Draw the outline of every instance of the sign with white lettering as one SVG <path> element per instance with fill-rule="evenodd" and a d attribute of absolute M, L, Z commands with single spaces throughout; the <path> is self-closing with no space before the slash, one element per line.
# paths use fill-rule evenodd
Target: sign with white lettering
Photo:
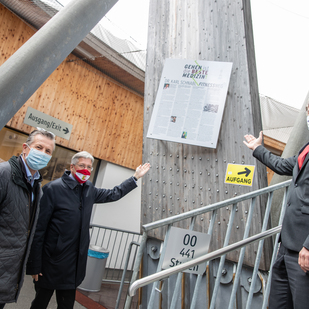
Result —
<path fill-rule="evenodd" d="M 35 109 L 31 107 L 28 107 L 24 120 L 24 123 L 31 126 L 35 127 L 39 127 L 51 132 L 55 134 L 55 135 L 68 140 L 70 139 L 70 135 L 72 131 L 73 126 L 70 124 L 53 117 L 46 114 Z"/>
<path fill-rule="evenodd" d="M 166 251 L 162 265 L 162 269 L 167 269 L 186 262 L 206 254 L 208 252 L 210 241 L 210 235 L 205 233 L 196 232 L 191 230 L 181 229 L 182 228 L 171 227 L 168 240 Z M 206 263 L 202 263 L 184 271 L 184 272 L 198 274 L 203 274 L 206 269 Z"/>
<path fill-rule="evenodd" d="M 248 186 L 252 186 L 252 182 L 254 174 L 255 166 L 253 165 L 243 165 L 231 164 L 229 163 L 227 167 L 225 179 L 225 183 L 235 184 L 239 185 Z"/>

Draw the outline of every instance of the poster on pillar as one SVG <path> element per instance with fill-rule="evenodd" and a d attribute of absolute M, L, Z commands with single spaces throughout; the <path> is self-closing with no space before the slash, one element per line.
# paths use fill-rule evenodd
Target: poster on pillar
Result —
<path fill-rule="evenodd" d="M 148 130 L 147 137 L 150 138 L 175 142 L 212 148 L 216 148 L 225 104 L 228 87 L 232 68 L 232 62 L 226 62 L 180 59 L 166 59 L 156 97 L 155 103 Z"/>

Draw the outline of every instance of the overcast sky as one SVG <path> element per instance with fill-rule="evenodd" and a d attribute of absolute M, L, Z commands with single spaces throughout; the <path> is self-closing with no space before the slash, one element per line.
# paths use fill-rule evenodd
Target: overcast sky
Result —
<path fill-rule="evenodd" d="M 259 87 L 259 92 L 280 102 L 297 108 L 301 108 L 309 90 L 309 78 L 306 76 L 309 71 L 309 0 L 251 0 L 252 15 Z M 115 34 L 121 37 L 130 37 L 136 41 L 141 47 L 146 49 L 147 34 L 148 28 L 148 20 L 149 0 L 119 0 L 102 21 L 107 28 L 112 27 Z M 66 4 L 69 0 L 57 0 Z"/>
<path fill-rule="evenodd" d="M 260 93 L 273 98 L 280 102 L 297 108 L 301 108 L 309 90 L 309 79 L 307 75 L 309 71 L 309 0 L 251 0 L 252 17 L 257 65 L 259 89 Z"/>

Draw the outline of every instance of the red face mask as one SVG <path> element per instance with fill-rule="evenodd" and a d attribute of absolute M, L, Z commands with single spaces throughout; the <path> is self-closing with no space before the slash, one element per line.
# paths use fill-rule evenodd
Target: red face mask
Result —
<path fill-rule="evenodd" d="M 84 170 L 76 170 L 76 173 L 74 175 L 77 181 L 82 184 L 86 182 L 90 177 L 91 173 L 86 169 L 82 169 Z"/>

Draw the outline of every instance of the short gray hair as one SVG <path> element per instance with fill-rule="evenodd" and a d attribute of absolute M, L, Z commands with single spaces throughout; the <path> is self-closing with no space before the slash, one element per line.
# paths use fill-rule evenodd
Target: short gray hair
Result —
<path fill-rule="evenodd" d="M 71 164 L 76 165 L 78 162 L 80 158 L 91 159 L 93 165 L 94 160 L 93 156 L 89 153 L 86 151 L 82 151 L 77 153 L 72 157 L 71 162 Z"/>
<path fill-rule="evenodd" d="M 54 143 L 54 150 L 55 148 L 55 136 L 54 134 L 50 132 L 40 128 L 40 129 L 33 130 L 29 135 L 26 141 L 26 145 L 27 143 L 29 147 L 34 141 L 34 137 L 39 134 L 53 141 Z"/>

